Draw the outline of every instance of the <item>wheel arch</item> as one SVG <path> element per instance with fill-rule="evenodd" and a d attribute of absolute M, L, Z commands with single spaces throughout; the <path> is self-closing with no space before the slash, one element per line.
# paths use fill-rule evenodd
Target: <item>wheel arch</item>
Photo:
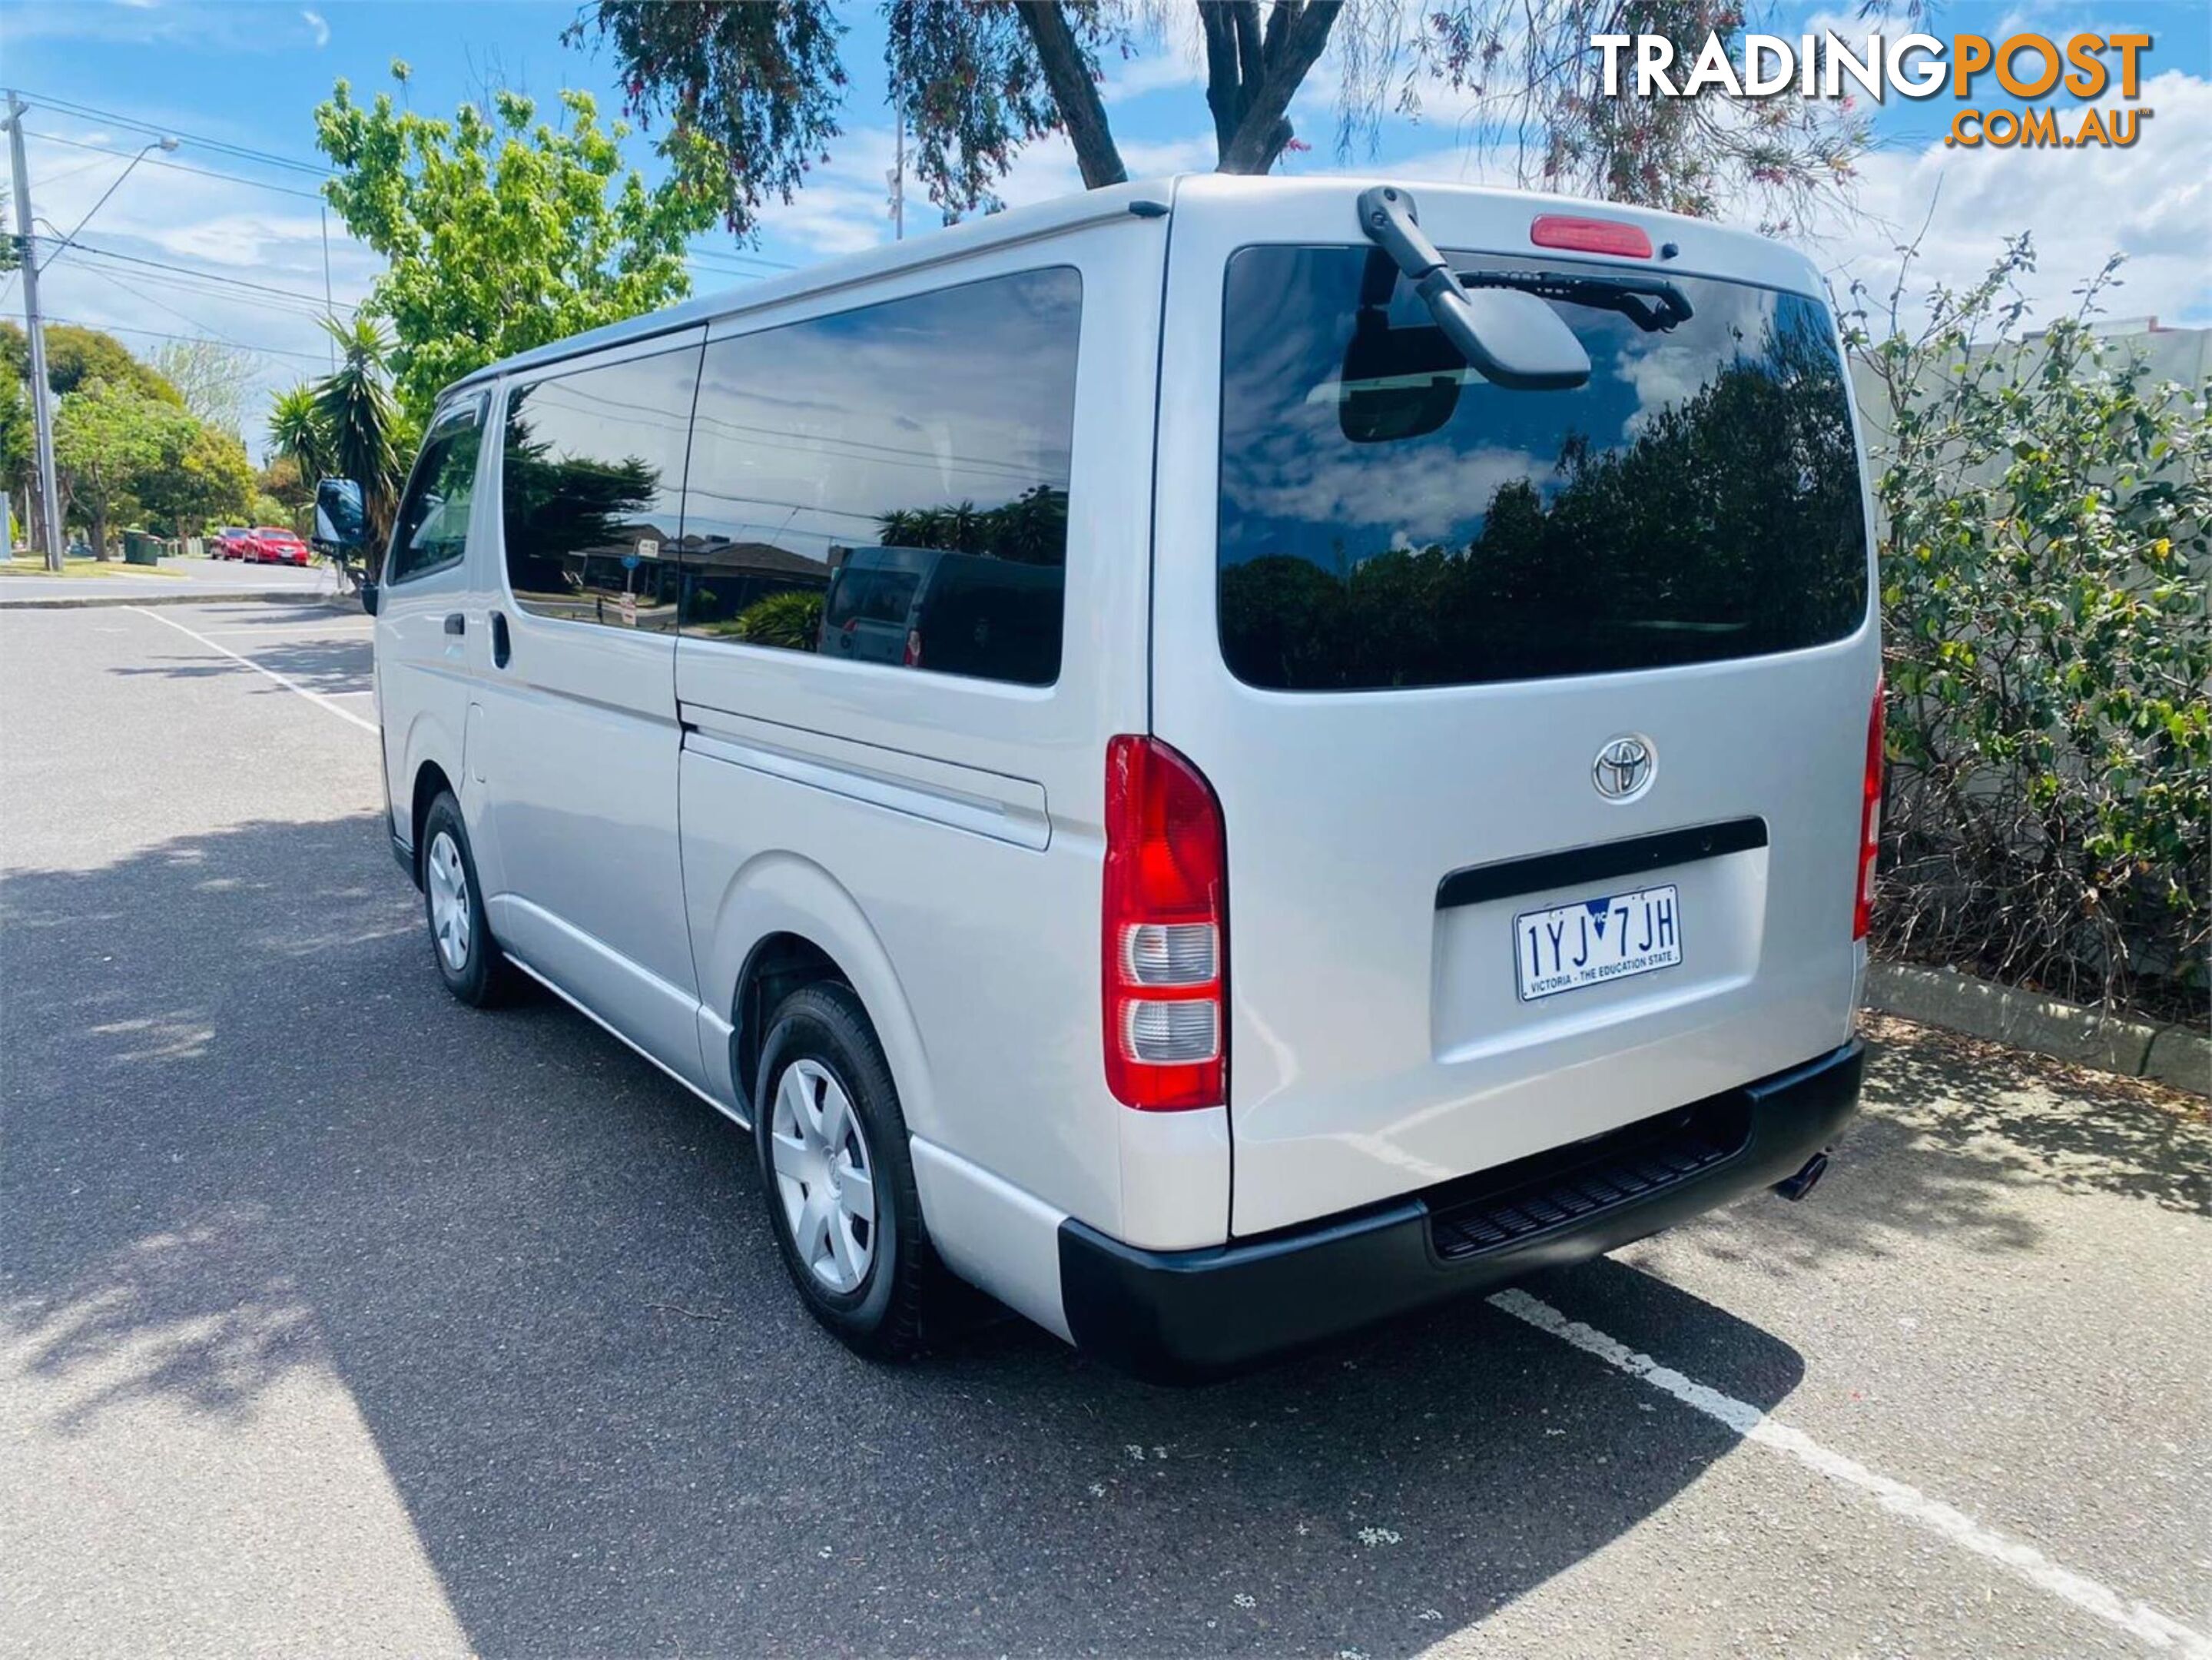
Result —
<path fill-rule="evenodd" d="M 396 745 L 390 743 L 393 729 L 386 727 L 390 781 L 397 787 L 403 779 L 409 795 L 391 801 L 395 815 L 404 806 L 413 872 L 418 888 L 421 884 L 422 829 L 430 804 L 441 788 L 452 791 L 458 803 L 462 801 L 463 753 L 460 732 L 450 730 L 445 721 L 429 709 L 421 709 L 407 721 Z M 462 802 L 463 819 L 473 836 L 475 830 L 465 802 Z"/>
<path fill-rule="evenodd" d="M 884 945 L 850 893 L 822 866 L 793 853 L 780 852 L 757 856 L 732 875 L 718 905 L 711 944 L 700 964 L 703 989 L 730 1013 L 729 1054 L 733 1096 L 750 1116 L 751 1085 L 769 1018 L 781 999 L 804 985 L 828 979 L 846 985 L 857 996 L 884 1051 L 908 1130 L 921 1136 L 934 1133 L 935 1117 L 926 1049 L 896 970 Z"/>
<path fill-rule="evenodd" d="M 453 794 L 458 805 L 459 793 L 444 769 L 435 760 L 422 760 L 415 769 L 411 788 L 410 824 L 410 866 L 416 885 L 419 890 L 423 883 L 422 863 L 427 818 L 434 802 L 441 792 Z"/>

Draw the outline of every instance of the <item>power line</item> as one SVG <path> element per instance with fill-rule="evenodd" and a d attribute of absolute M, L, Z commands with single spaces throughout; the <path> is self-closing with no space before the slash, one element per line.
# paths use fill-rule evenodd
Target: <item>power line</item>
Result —
<path fill-rule="evenodd" d="M 95 160 L 56 173 L 48 174 L 38 181 L 41 187 L 46 187 L 96 168 L 103 165 L 102 161 Z M 125 155 L 125 152 L 104 152 L 119 157 Z M 29 135 L 36 137 L 42 135 Z"/>
<path fill-rule="evenodd" d="M 210 337 L 224 344 L 248 351 L 259 350 L 216 331 L 203 320 L 187 314 L 106 271 L 88 267 L 85 273 L 99 278 L 143 303 L 149 304 L 199 331 L 204 337 Z"/>
<path fill-rule="evenodd" d="M 322 297 L 307 292 L 273 287 L 202 270 L 133 256 L 80 242 L 64 244 L 84 254 L 161 271 L 173 272 L 204 282 L 237 288 L 263 295 L 278 297 L 304 302 L 319 314 L 326 309 Z M 356 311 L 359 305 L 350 302 L 334 302 L 337 310 Z M 61 239 L 34 236 L 33 241 L 58 242 Z"/>
<path fill-rule="evenodd" d="M 227 305 L 251 307 L 255 312 L 312 319 L 321 314 L 320 308 L 266 298 L 258 295 L 234 294 L 220 287 L 197 283 L 185 278 L 163 274 L 134 270 L 129 274 L 138 283 L 149 283 L 162 290 L 182 296 L 212 299 Z M 116 273 L 114 268 L 89 263 L 81 263 L 68 268 L 77 274 L 113 281 Z"/>
<path fill-rule="evenodd" d="M 770 259 L 762 256 L 743 252 L 728 252 L 719 250 L 690 252 L 686 257 L 690 259 L 702 262 L 722 261 L 745 262 L 778 271 L 792 271 L 799 268 L 793 264 Z"/>
<path fill-rule="evenodd" d="M 327 315 L 319 301 L 309 304 L 258 295 L 237 295 L 228 292 L 227 279 L 214 277 L 200 282 L 184 276 L 134 269 L 132 274 L 138 282 L 149 283 L 174 292 L 236 304 L 251 304 L 254 308 L 280 314 L 312 319 Z M 112 279 L 113 274 L 106 265 L 80 262 L 67 269 L 79 273 Z"/>
<path fill-rule="evenodd" d="M 323 201 L 319 192 L 301 190 L 238 173 L 217 171 L 149 156 L 143 164 L 198 176 L 246 185 L 305 199 Z M 26 137 L 118 158 L 127 158 L 133 153 L 26 128 Z"/>
<path fill-rule="evenodd" d="M 37 94 L 13 88 L 0 88 L 0 91 L 12 91 L 28 102 L 66 112 L 85 119 L 106 121 L 158 136 L 172 136 L 189 141 L 200 147 L 245 159 L 321 177 L 330 176 L 327 167 L 276 154 L 152 124 L 138 118 L 78 104 L 56 97 Z"/>
<path fill-rule="evenodd" d="M 160 339 L 193 343 L 210 338 L 210 335 L 183 335 L 146 329 L 131 325 L 93 323 L 84 320 L 47 314 L 46 321 L 112 333 L 127 333 Z M 248 346 L 216 337 L 219 342 L 258 356 L 273 356 L 300 358 L 319 363 L 325 362 L 324 354 L 299 352 L 274 348 Z"/>

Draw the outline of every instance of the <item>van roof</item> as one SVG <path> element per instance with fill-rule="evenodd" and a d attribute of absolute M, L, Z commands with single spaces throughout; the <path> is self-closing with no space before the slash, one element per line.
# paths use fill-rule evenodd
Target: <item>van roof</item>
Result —
<path fill-rule="evenodd" d="M 487 365 L 453 382 L 447 392 L 509 374 L 781 303 L 798 297 L 827 293 L 1131 214 L 1142 204 L 1181 213 L 1204 212 L 1208 204 L 1266 193 L 1290 199 L 1333 194 L 1349 202 L 1370 185 L 1395 184 L 1427 195 L 1495 198 L 1633 221 L 1659 237 L 1694 237 L 1710 264 L 1741 262 L 1771 271 L 1777 253 L 1787 253 L 1812 291 L 1818 291 L 1820 275 L 1808 258 L 1765 236 L 1656 210 L 1541 192 L 1435 182 L 1389 174 L 1333 174 L 1294 178 L 1236 176 L 1202 173 L 1170 175 L 1082 192 L 966 221 L 911 238 L 831 258 L 774 278 L 696 296 L 675 306 L 562 338 Z"/>

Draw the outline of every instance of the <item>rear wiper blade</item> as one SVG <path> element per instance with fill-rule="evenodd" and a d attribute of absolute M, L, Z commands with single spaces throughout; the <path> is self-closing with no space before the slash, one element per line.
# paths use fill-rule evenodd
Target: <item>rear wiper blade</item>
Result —
<path fill-rule="evenodd" d="M 1694 316 L 1691 303 L 1676 285 L 1663 279 L 1628 275 L 1606 277 L 1538 271 L 1479 270 L 1456 272 L 1459 281 L 1468 288 L 1508 288 L 1529 293 L 1544 299 L 1617 312 L 1645 332 L 1669 331 Z"/>

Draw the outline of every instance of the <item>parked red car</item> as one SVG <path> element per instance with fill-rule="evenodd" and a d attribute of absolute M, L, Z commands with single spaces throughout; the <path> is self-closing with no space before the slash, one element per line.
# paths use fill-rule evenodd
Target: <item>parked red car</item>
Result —
<path fill-rule="evenodd" d="M 295 564 L 304 567 L 311 562 L 311 552 L 305 542 L 294 532 L 283 527 L 258 526 L 251 532 L 245 544 L 244 557 L 252 562 L 270 562 Z"/>
<path fill-rule="evenodd" d="M 251 539 L 252 532 L 244 527 L 222 527 L 216 533 L 210 550 L 213 557 L 219 560 L 245 558 L 246 544 Z"/>

